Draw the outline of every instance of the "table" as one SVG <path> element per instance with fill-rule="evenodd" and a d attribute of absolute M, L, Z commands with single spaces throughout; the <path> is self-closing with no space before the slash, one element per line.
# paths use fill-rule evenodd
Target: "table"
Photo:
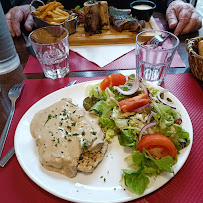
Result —
<path fill-rule="evenodd" d="M 10 101 L 7 95 L 10 88 L 15 84 L 21 82 L 25 79 L 41 79 L 45 78 L 43 73 L 36 73 L 24 74 L 23 71 L 24 68 L 28 59 L 29 55 L 28 51 L 26 49 L 24 39 L 21 37 L 17 38 L 14 38 L 14 42 L 18 53 L 20 58 L 21 63 L 18 68 L 10 73 L 3 75 L 0 76 L 0 86 L 1 90 L 0 95 L 0 113 L 1 111 L 0 118 L 1 122 L 0 123 L 0 132 L 2 132 L 9 114 L 10 112 L 11 104 L 10 106 Z M 180 44 L 178 48 L 178 52 L 180 55 L 186 66 L 185 68 L 173 68 L 169 69 L 168 73 L 172 74 L 185 73 L 189 73 L 190 69 L 188 61 L 188 55 L 186 49 L 186 43 L 187 45 L 186 39 L 192 38 L 198 36 L 203 36 L 203 28 L 201 28 L 198 32 L 192 33 L 182 36 L 180 36 Z M 69 77 L 87 77 L 102 76 L 106 76 L 110 74 L 119 72 L 121 73 L 125 73 L 125 75 L 129 75 L 135 72 L 132 70 L 118 70 L 114 71 L 98 71 L 70 72 L 68 76 Z M 169 30 L 167 24 L 165 17 L 165 15 L 160 13 L 154 13 L 155 18 L 159 17 L 162 23 L 167 30 Z M 203 81 L 196 79 L 196 80 L 203 91 Z"/>

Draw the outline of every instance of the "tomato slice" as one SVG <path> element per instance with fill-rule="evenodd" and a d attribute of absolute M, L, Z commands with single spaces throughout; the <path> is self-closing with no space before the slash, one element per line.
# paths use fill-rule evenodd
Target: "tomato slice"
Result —
<path fill-rule="evenodd" d="M 177 154 L 177 151 L 175 146 L 171 140 L 165 136 L 161 134 L 147 134 L 149 135 L 145 135 L 138 143 L 136 150 L 138 150 L 142 152 L 144 148 L 151 156 L 152 156 L 159 159 L 160 158 L 167 156 L 171 156 L 172 158 L 176 158 Z"/>
<path fill-rule="evenodd" d="M 119 104 L 120 107 L 123 112 L 132 112 L 136 109 L 141 107 L 149 103 L 150 103 L 150 101 L 152 100 L 148 99 L 148 94 L 141 94 L 137 96 L 135 96 L 135 97 L 120 101 Z"/>
<path fill-rule="evenodd" d="M 115 73 L 117 74 L 112 74 L 108 76 L 101 82 L 100 87 L 101 90 L 105 90 L 107 87 L 111 86 L 111 87 L 115 86 L 124 85 L 126 82 L 126 78 L 123 74 L 119 73 Z"/>

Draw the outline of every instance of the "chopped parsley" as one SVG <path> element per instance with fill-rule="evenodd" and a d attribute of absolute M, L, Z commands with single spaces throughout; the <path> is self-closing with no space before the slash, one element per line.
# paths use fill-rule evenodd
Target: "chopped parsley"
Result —
<path fill-rule="evenodd" d="M 76 136 L 80 135 L 78 134 L 80 133 L 74 133 L 71 135 Z"/>
<path fill-rule="evenodd" d="M 65 108 L 62 112 L 64 113 L 61 115 L 66 116 L 67 114 L 66 109 Z"/>
<path fill-rule="evenodd" d="M 44 125 L 53 117 L 51 116 L 53 115 L 49 114 L 47 119 Z"/>
<path fill-rule="evenodd" d="M 72 126 L 76 126 L 76 122 L 72 122 L 71 124 Z"/>
<path fill-rule="evenodd" d="M 91 132 L 92 135 L 96 135 L 98 133 L 94 131 Z"/>
<path fill-rule="evenodd" d="M 66 126 L 68 127 L 66 128 L 71 130 L 71 127 L 70 126 Z"/>
<path fill-rule="evenodd" d="M 82 149 L 82 151 L 88 150 L 87 149 L 87 141 L 84 141 L 81 149 Z"/>

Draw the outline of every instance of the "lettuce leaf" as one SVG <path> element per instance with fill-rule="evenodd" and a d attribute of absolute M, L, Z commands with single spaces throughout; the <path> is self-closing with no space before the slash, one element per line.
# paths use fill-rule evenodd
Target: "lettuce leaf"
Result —
<path fill-rule="evenodd" d="M 143 192 L 144 192 L 146 188 L 149 183 L 149 179 L 145 174 L 143 170 L 141 169 L 137 172 L 132 171 L 128 169 L 124 169 L 122 170 L 124 173 L 124 178 L 126 186 L 130 187 L 135 193 L 139 195 L 143 194 Z"/>
<path fill-rule="evenodd" d="M 174 123 L 175 119 L 179 118 L 181 116 L 180 115 L 177 111 L 166 105 L 164 105 L 161 103 L 157 103 L 153 101 L 151 105 L 154 107 L 155 111 L 154 115 L 153 113 L 153 117 L 154 121 L 158 124 L 156 126 L 152 127 L 153 132 L 162 134 L 166 136 L 173 142 L 177 149 L 179 151 L 185 147 L 189 145 L 190 142 L 189 137 L 189 133 L 184 130 L 181 126 Z"/>
<path fill-rule="evenodd" d="M 118 138 L 120 145 L 125 146 L 131 147 L 135 147 L 137 144 L 137 140 L 134 139 L 134 136 L 133 129 L 126 129 L 128 130 L 123 130 L 122 129 L 121 134 L 118 135 Z"/>
<path fill-rule="evenodd" d="M 174 160 L 169 156 L 164 157 L 158 160 L 155 159 L 146 155 L 145 151 L 141 152 L 139 151 L 135 151 L 134 154 L 126 158 L 125 160 L 129 162 L 133 169 L 137 169 L 136 171 L 128 169 L 121 169 L 124 173 L 124 178 L 126 186 L 130 187 L 136 194 L 140 195 L 144 192 L 146 188 L 149 183 L 149 177 L 153 176 L 155 177 L 163 171 L 167 171 L 173 174 L 173 170 L 172 165 L 177 161 L 175 160 Z"/>
<path fill-rule="evenodd" d="M 115 105 L 118 105 L 112 100 L 107 102 L 102 100 L 101 100 L 95 104 L 90 110 L 90 112 L 94 112 L 96 114 L 100 116 L 106 116 L 112 112 L 109 111 L 112 111 Z M 109 116 L 111 115 L 108 115 Z"/>

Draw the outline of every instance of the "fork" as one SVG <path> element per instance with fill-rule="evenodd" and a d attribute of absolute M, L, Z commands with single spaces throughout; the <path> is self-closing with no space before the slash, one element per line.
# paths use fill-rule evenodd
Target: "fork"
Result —
<path fill-rule="evenodd" d="M 0 157 L 1 157 L 4 146 L 7 136 L 10 126 L 15 110 L 15 104 L 17 99 L 20 95 L 22 88 L 23 87 L 25 83 L 19 83 L 15 85 L 9 90 L 8 96 L 11 101 L 12 105 L 11 107 L 11 111 L 8 118 L 5 126 L 1 137 L 0 140 Z"/>
<path fill-rule="evenodd" d="M 168 34 L 164 36 L 158 35 L 154 36 L 151 40 L 146 43 L 149 45 L 153 45 L 154 49 L 155 48 L 160 45 L 162 45 L 165 40 L 171 35 L 169 34 Z"/>

